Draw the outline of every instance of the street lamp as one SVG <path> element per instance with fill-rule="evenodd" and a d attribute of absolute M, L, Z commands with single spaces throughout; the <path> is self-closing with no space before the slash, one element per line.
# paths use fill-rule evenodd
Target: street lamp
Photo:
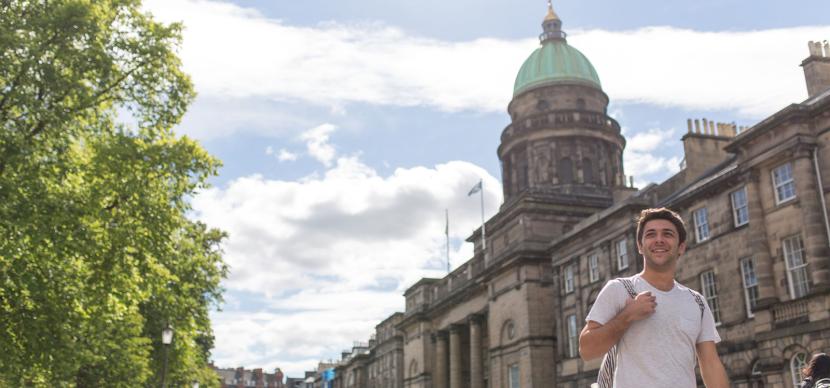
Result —
<path fill-rule="evenodd" d="M 162 388 L 166 388 L 166 376 L 168 357 L 168 350 L 169 346 L 172 342 L 173 336 L 173 330 L 168 323 L 162 330 L 162 342 L 164 350 L 164 360 L 162 374 L 161 378 Z"/>

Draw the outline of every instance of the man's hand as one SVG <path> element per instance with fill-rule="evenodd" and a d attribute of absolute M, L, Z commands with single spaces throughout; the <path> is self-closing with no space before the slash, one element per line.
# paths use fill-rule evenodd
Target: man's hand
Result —
<path fill-rule="evenodd" d="M 654 313 L 657 305 L 656 301 L 656 297 L 649 292 L 642 292 L 633 299 L 627 297 L 625 306 L 618 315 L 604 325 L 602 325 L 594 321 L 589 321 L 583 329 L 580 335 L 579 342 L 579 352 L 583 360 L 588 361 L 602 356 L 618 341 L 633 322 L 639 321 L 647 318 Z"/>
<path fill-rule="evenodd" d="M 654 313 L 657 305 L 655 296 L 653 296 L 651 292 L 646 291 L 639 294 L 633 299 L 627 299 L 626 304 L 622 312 L 625 318 L 630 322 L 636 322 L 647 318 Z"/>

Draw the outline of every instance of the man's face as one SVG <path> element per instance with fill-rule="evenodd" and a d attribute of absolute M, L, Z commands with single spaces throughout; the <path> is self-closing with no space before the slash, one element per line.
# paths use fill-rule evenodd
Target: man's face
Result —
<path fill-rule="evenodd" d="M 644 226 L 641 241 L 638 241 L 638 249 L 645 259 L 645 264 L 647 268 L 661 272 L 664 272 L 669 270 L 674 271 L 678 257 L 684 253 L 686 247 L 685 243 L 680 243 L 678 230 L 672 222 L 662 219 L 655 219 L 647 222 Z"/>

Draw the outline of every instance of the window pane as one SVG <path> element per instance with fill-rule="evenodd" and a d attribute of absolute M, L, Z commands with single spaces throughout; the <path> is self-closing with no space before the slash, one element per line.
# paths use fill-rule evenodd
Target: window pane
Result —
<path fill-rule="evenodd" d="M 576 315 L 570 315 L 567 317 L 568 337 L 568 357 L 576 357 L 578 353 L 578 338 L 576 320 Z"/>
<path fill-rule="evenodd" d="M 793 299 L 802 297 L 809 293 L 809 279 L 807 271 L 807 264 L 804 256 L 803 247 L 803 243 L 800 236 L 793 236 L 782 241 L 782 247 L 785 258 L 789 283 L 790 283 L 790 292 Z"/>
<path fill-rule="evenodd" d="M 775 188 L 777 204 L 795 197 L 795 188 L 792 175 L 792 163 L 787 163 L 778 167 L 773 170 L 773 181 Z"/>
<path fill-rule="evenodd" d="M 733 210 L 733 214 L 735 226 L 740 226 L 746 224 L 749 220 L 748 208 L 746 192 L 746 188 L 744 187 L 736 191 L 731 194 L 732 204 Z"/>
<path fill-rule="evenodd" d="M 792 358 L 790 364 L 790 371 L 794 387 L 798 387 L 801 381 L 801 373 L 802 369 L 806 366 L 807 359 L 807 355 L 804 353 L 796 353 Z"/>
<path fill-rule="evenodd" d="M 701 280 L 702 292 L 713 315 L 715 323 L 720 323 L 718 299 L 717 290 L 715 279 L 714 271 L 708 271 L 701 274 Z"/>
<path fill-rule="evenodd" d="M 622 270 L 628 268 L 628 263 L 627 252 L 626 241 L 627 240 L 623 239 L 617 242 L 617 262 L 618 270 Z"/>
<path fill-rule="evenodd" d="M 749 317 L 753 317 L 753 311 L 757 303 L 758 295 L 758 283 L 754 266 L 755 266 L 753 258 L 746 258 L 741 261 L 741 268 L 743 284 L 744 284 L 745 299 L 747 311 Z"/>
<path fill-rule="evenodd" d="M 698 242 L 707 240 L 709 237 L 709 232 L 707 211 L 706 208 L 702 208 L 697 210 L 693 213 L 694 224 L 695 222 L 696 237 Z"/>
<path fill-rule="evenodd" d="M 591 282 L 595 282 L 595 281 L 599 280 L 598 257 L 597 253 L 589 256 L 589 277 Z"/>
<path fill-rule="evenodd" d="M 514 364 L 509 367 L 509 388 L 520 388 L 519 369 L 518 364 Z"/>

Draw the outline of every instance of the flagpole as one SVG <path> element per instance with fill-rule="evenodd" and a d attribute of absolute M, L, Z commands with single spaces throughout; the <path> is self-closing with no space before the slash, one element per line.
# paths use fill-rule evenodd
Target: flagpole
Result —
<path fill-rule="evenodd" d="M 483 178 L 480 181 L 481 190 L 480 188 L 481 200 L 481 212 L 482 228 L 481 226 L 482 232 L 482 247 L 486 262 L 486 231 L 484 219 L 484 199 Z"/>
<path fill-rule="evenodd" d="M 445 223 L 446 245 L 446 250 L 447 268 L 448 274 L 450 271 L 450 248 L 449 243 L 450 245 L 449 236 L 449 228 L 448 209 L 445 209 L 445 217 L 446 223 Z"/>

